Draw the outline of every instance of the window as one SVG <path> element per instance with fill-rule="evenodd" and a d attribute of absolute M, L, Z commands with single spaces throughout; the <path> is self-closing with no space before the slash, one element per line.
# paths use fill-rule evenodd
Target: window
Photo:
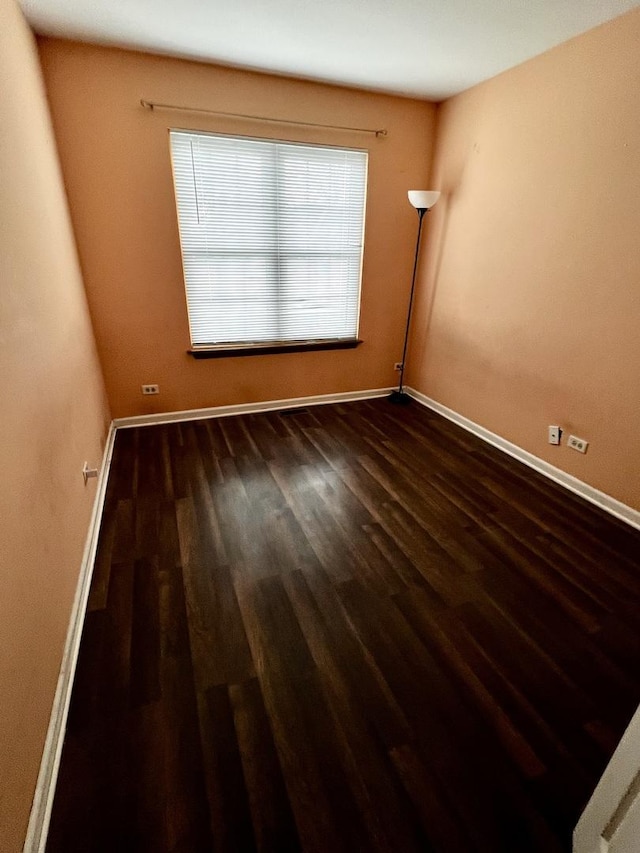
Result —
<path fill-rule="evenodd" d="M 192 349 L 251 347 L 291 343 L 354 342 L 358 329 L 367 163 L 367 152 L 173 130 L 169 132 Z"/>

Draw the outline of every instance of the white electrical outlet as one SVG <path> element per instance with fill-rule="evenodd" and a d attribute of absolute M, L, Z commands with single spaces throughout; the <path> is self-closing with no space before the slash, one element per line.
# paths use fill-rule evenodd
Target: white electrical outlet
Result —
<path fill-rule="evenodd" d="M 570 435 L 568 441 L 568 447 L 577 451 L 584 454 L 587 450 L 589 442 L 585 440 L 572 435 Z"/>
<path fill-rule="evenodd" d="M 399 372 L 400 371 L 401 371 L 403 367 L 403 363 L 401 362 L 397 362 L 395 363 L 394 364 L 394 370 Z"/>
<path fill-rule="evenodd" d="M 561 437 L 562 429 L 558 426 L 550 425 L 548 428 L 548 443 L 554 445 L 559 445 Z"/>
<path fill-rule="evenodd" d="M 155 395 L 159 394 L 159 384 L 143 384 L 141 387 L 143 395 Z"/>

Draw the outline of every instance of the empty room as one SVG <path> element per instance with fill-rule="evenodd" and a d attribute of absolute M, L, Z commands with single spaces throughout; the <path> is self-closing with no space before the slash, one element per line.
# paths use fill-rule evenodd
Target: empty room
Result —
<path fill-rule="evenodd" d="M 104 0 L 0 0 L 0 542 L 0 849 L 1 853 L 373 851 L 455 853 L 640 853 L 640 7 L 634 0 L 356 2 Z"/>

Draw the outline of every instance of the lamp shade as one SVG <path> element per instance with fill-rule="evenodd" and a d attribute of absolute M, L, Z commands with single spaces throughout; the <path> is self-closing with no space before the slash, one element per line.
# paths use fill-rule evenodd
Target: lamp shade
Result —
<path fill-rule="evenodd" d="M 441 195 L 440 191 L 416 190 L 410 190 L 408 193 L 408 197 L 411 204 L 417 209 L 430 209 L 435 205 Z"/>

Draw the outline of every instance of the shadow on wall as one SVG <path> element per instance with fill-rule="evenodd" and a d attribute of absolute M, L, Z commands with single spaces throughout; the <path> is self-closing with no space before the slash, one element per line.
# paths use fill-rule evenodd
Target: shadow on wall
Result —
<path fill-rule="evenodd" d="M 447 162 L 447 175 L 439 175 L 437 165 L 431 184 L 441 191 L 441 197 L 428 223 L 431 227 L 427 230 L 426 249 L 426 262 L 423 266 L 424 272 L 420 275 L 418 291 L 416 297 L 416 308 L 410 344 L 410 361 L 414 368 L 424 370 L 428 338 L 433 310 L 440 281 L 440 276 L 449 230 L 450 215 L 461 195 L 470 159 L 480 151 L 476 142 L 471 147 L 461 150 L 457 159 Z"/>
<path fill-rule="evenodd" d="M 436 213 L 432 213 L 427 219 L 426 244 L 426 262 L 423 266 L 424 271 L 419 273 L 418 285 L 416 295 L 416 306 L 414 311 L 409 348 L 409 363 L 416 369 L 424 364 L 428 336 L 432 313 L 438 286 L 440 273 L 448 229 L 451 205 L 454 201 L 458 186 L 452 187 L 442 187 Z"/>

